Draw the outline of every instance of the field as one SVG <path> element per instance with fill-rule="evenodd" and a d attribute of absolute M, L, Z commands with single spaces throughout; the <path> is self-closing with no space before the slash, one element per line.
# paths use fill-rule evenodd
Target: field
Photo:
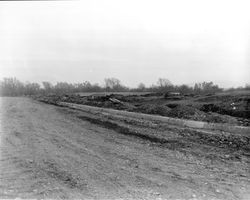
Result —
<path fill-rule="evenodd" d="M 234 94 L 230 93 L 195 97 L 188 96 L 179 98 L 165 97 L 159 94 L 125 95 L 120 94 L 96 95 L 59 95 L 41 96 L 34 99 L 23 97 L 1 98 L 1 125 L 0 198 L 12 198 L 95 199 L 232 199 L 242 199 L 246 200 L 250 198 L 250 160 L 249 109 L 249 93 Z M 185 122 L 189 120 L 203 121 L 204 124 L 217 123 L 223 127 L 237 127 L 229 130 L 210 129 L 192 126 L 196 121 L 181 124 L 178 120 Z"/>

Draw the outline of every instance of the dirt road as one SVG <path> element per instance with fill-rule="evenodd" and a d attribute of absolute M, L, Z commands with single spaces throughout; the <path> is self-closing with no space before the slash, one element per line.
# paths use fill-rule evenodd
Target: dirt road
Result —
<path fill-rule="evenodd" d="M 18 198 L 89 199 L 229 199 L 250 199 L 250 155 L 238 146 L 237 150 L 224 147 L 217 148 L 212 142 L 207 144 L 194 140 L 186 140 L 180 143 L 180 134 L 190 133 L 192 138 L 191 130 L 173 126 L 157 128 L 127 124 L 127 131 L 150 132 L 154 134 L 171 135 L 171 143 L 164 143 L 134 134 L 129 134 L 110 124 L 103 125 L 87 114 L 82 115 L 77 111 L 45 104 L 26 98 L 1 98 L 1 127 L 0 198 Z M 172 139 L 175 134 L 175 140 Z"/>

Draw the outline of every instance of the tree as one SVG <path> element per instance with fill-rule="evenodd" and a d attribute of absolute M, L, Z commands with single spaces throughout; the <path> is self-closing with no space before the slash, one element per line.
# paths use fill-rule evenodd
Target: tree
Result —
<path fill-rule="evenodd" d="M 157 82 L 156 90 L 159 92 L 167 92 L 173 90 L 174 88 L 173 84 L 167 79 L 165 78 L 159 78 Z"/>
<path fill-rule="evenodd" d="M 105 87 L 108 88 L 113 88 L 119 86 L 121 83 L 119 79 L 113 78 L 106 78 L 104 79 L 105 85 Z"/>
<path fill-rule="evenodd" d="M 203 93 L 214 93 L 222 91 L 221 87 L 220 89 L 218 85 L 216 85 L 212 82 L 203 82 L 201 83 L 195 83 L 194 88 L 194 92 L 198 94 Z"/>
<path fill-rule="evenodd" d="M 146 88 L 145 84 L 141 83 L 140 83 L 137 88 L 138 91 L 142 91 L 142 92 L 146 90 Z"/>
<path fill-rule="evenodd" d="M 39 93 L 40 89 L 40 85 L 37 83 L 26 83 L 25 86 L 25 90 L 24 94 L 27 95 L 31 95 Z"/>
<path fill-rule="evenodd" d="M 22 95 L 24 91 L 24 84 L 18 80 L 14 77 L 15 78 L 10 77 L 12 78 L 4 78 L 2 82 L 1 83 L 1 95 L 4 96 L 15 96 Z"/>
<path fill-rule="evenodd" d="M 119 79 L 113 78 L 106 78 L 104 79 L 105 85 L 106 90 L 110 91 L 109 90 L 113 91 L 118 90 L 122 88 L 121 81 Z"/>
<path fill-rule="evenodd" d="M 194 92 L 197 94 L 201 93 L 202 87 L 201 88 L 201 83 L 195 83 L 194 88 Z"/>
<path fill-rule="evenodd" d="M 250 90 L 250 84 L 246 84 L 245 87 L 246 90 Z"/>
<path fill-rule="evenodd" d="M 74 91 L 74 85 L 72 84 L 70 84 L 66 82 L 58 82 L 54 87 L 55 92 L 58 93 L 69 93 Z"/>
<path fill-rule="evenodd" d="M 161 88 L 168 87 L 166 86 L 170 86 L 173 84 L 167 79 L 163 78 L 159 78 L 157 82 L 157 85 Z"/>
<path fill-rule="evenodd" d="M 50 82 L 42 82 L 45 92 L 48 93 L 52 92 L 53 86 Z"/>
<path fill-rule="evenodd" d="M 192 92 L 192 88 L 187 85 L 183 84 L 184 85 L 179 86 L 177 90 L 182 94 L 187 94 Z"/>

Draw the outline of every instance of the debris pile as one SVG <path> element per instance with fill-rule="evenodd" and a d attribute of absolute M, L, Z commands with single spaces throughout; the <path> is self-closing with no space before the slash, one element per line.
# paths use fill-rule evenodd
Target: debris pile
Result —
<path fill-rule="evenodd" d="M 169 112 L 171 111 L 171 108 L 168 107 L 163 105 L 157 105 L 148 104 L 144 105 L 141 105 L 134 109 L 133 111 L 135 112 L 139 112 L 149 114 L 155 114 L 165 116 L 169 116 Z"/>
<path fill-rule="evenodd" d="M 177 105 L 177 106 L 171 109 L 168 116 L 176 118 L 181 118 L 195 120 L 201 121 L 205 121 L 206 117 L 206 113 L 203 112 L 193 107 L 182 105 Z"/>
<path fill-rule="evenodd" d="M 40 96 L 35 99 L 51 104 L 57 105 L 58 102 L 66 102 L 86 105 L 100 107 L 137 112 L 148 114 L 153 114 L 170 117 L 215 123 L 227 123 L 237 125 L 250 126 L 250 98 L 246 96 L 240 97 L 217 96 L 213 95 L 200 97 L 187 97 L 181 100 L 166 99 L 163 94 L 126 95 L 118 94 L 111 94 L 107 95 L 105 94 L 96 94 L 88 96 L 82 96 L 78 94 L 62 95 L 51 94 L 46 96 Z"/>
<path fill-rule="evenodd" d="M 38 95 L 40 96 L 36 96 L 34 97 L 35 99 L 40 101 L 43 102 L 54 105 L 58 105 L 56 104 L 61 101 L 61 96 L 56 95 L 52 94 L 50 95 L 44 96 Z"/>
<path fill-rule="evenodd" d="M 210 122 L 213 123 L 228 123 L 234 125 L 241 125 L 237 119 L 228 115 L 224 115 L 213 112 L 208 112 L 207 114 L 206 112 L 206 117 L 204 121 Z"/>
<path fill-rule="evenodd" d="M 104 96 L 94 96 L 88 97 L 88 101 L 84 103 L 84 104 L 92 106 L 102 107 L 115 109 L 120 110 L 126 110 L 131 111 L 136 107 L 131 104 L 126 102 L 124 102 L 122 101 L 114 97 L 117 97 L 114 95 L 108 95 Z"/>

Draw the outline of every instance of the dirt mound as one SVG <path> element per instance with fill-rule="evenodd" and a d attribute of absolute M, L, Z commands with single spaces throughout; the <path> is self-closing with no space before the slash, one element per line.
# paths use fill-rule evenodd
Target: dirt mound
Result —
<path fill-rule="evenodd" d="M 61 101 L 62 97 L 57 95 L 49 95 L 45 96 L 34 96 L 34 99 L 38 100 L 42 102 L 44 102 L 50 104 L 57 105 L 57 102 Z"/>
<path fill-rule="evenodd" d="M 146 97 L 158 96 L 162 96 L 164 94 L 162 93 L 161 93 L 157 92 L 159 93 L 155 92 L 157 93 L 151 92 L 153 93 L 149 93 L 141 95 L 139 96 Z"/>
<path fill-rule="evenodd" d="M 222 108 L 214 104 L 205 104 L 201 106 L 200 110 L 206 112 L 222 112 Z"/>
<path fill-rule="evenodd" d="M 207 113 L 205 121 L 213 123 L 227 123 L 235 125 L 240 125 L 237 119 L 233 117 L 226 115 L 222 115 L 217 113 L 209 112 L 211 113 Z"/>
<path fill-rule="evenodd" d="M 33 97 L 36 99 L 40 101 L 45 102 L 51 104 L 55 104 L 56 106 L 57 102 L 66 102 L 70 103 L 85 104 L 87 100 L 86 99 L 85 97 L 81 97 L 80 95 L 62 95 L 50 94 L 52 95 L 43 96 L 39 96 Z"/>
<path fill-rule="evenodd" d="M 207 96 L 203 96 L 199 97 L 193 101 L 200 102 L 209 102 L 224 101 L 228 101 L 230 98 L 230 101 L 233 97 L 230 95 L 211 95 Z"/>
<path fill-rule="evenodd" d="M 245 99 L 240 102 L 234 101 L 223 102 L 215 104 L 212 103 L 208 104 L 203 104 L 200 108 L 201 111 L 208 112 L 215 112 L 224 115 L 228 115 L 241 118 L 250 119 L 250 103 L 247 103 L 247 99 L 246 101 Z"/>
<path fill-rule="evenodd" d="M 161 105 L 162 106 L 149 104 L 147 105 L 142 105 L 133 110 L 135 112 L 140 112 L 148 114 L 156 114 L 164 116 L 168 116 L 168 113 L 172 110 L 169 107 Z"/>
<path fill-rule="evenodd" d="M 55 105 L 59 102 L 65 102 L 88 105 L 92 106 L 115 109 L 120 110 L 124 110 L 133 112 L 137 112 L 149 114 L 153 114 L 170 117 L 209 122 L 214 123 L 227 123 L 237 125 L 249 126 L 250 122 L 250 101 L 249 97 L 244 96 L 236 97 L 222 101 L 220 96 L 211 95 L 204 98 L 216 98 L 220 100 L 220 101 L 210 102 L 203 103 L 203 102 L 196 103 L 180 101 L 169 101 L 161 97 L 157 97 L 151 96 L 147 97 L 135 95 L 131 95 L 127 96 L 120 94 L 99 95 L 83 96 L 73 94 L 61 95 L 51 94 L 46 96 L 39 96 L 38 100 L 51 104 Z M 222 99 L 226 98 L 224 95 Z"/>
<path fill-rule="evenodd" d="M 170 107 L 172 106 L 172 110 L 168 113 L 168 116 L 176 118 L 190 119 L 192 120 L 203 121 L 213 123 L 227 123 L 237 125 L 239 125 L 239 123 L 237 119 L 233 117 L 226 115 L 218 114 L 220 113 L 211 112 L 211 110 L 213 111 L 217 111 L 217 107 L 215 110 L 211 109 L 205 110 L 208 112 L 204 112 L 196 108 L 189 106 L 182 105 L 170 105 Z"/>
<path fill-rule="evenodd" d="M 86 103 L 87 100 L 86 97 L 83 97 L 79 95 L 66 95 L 62 97 L 61 100 L 62 101 L 63 101 L 71 103 L 83 104 Z"/>
<path fill-rule="evenodd" d="M 172 108 L 170 112 L 169 111 L 168 116 L 176 118 L 180 118 L 196 120 L 200 121 L 204 121 L 205 117 L 206 119 L 206 114 L 203 112 L 195 108 L 189 106 L 181 105 L 177 105 L 176 107 Z"/>
<path fill-rule="evenodd" d="M 108 100 L 102 101 L 88 101 L 84 104 L 87 105 L 101 107 L 114 109 L 121 110 L 126 110 L 131 111 L 136 108 L 132 105 L 128 103 L 122 102 L 117 102 L 111 101 L 109 98 Z"/>

